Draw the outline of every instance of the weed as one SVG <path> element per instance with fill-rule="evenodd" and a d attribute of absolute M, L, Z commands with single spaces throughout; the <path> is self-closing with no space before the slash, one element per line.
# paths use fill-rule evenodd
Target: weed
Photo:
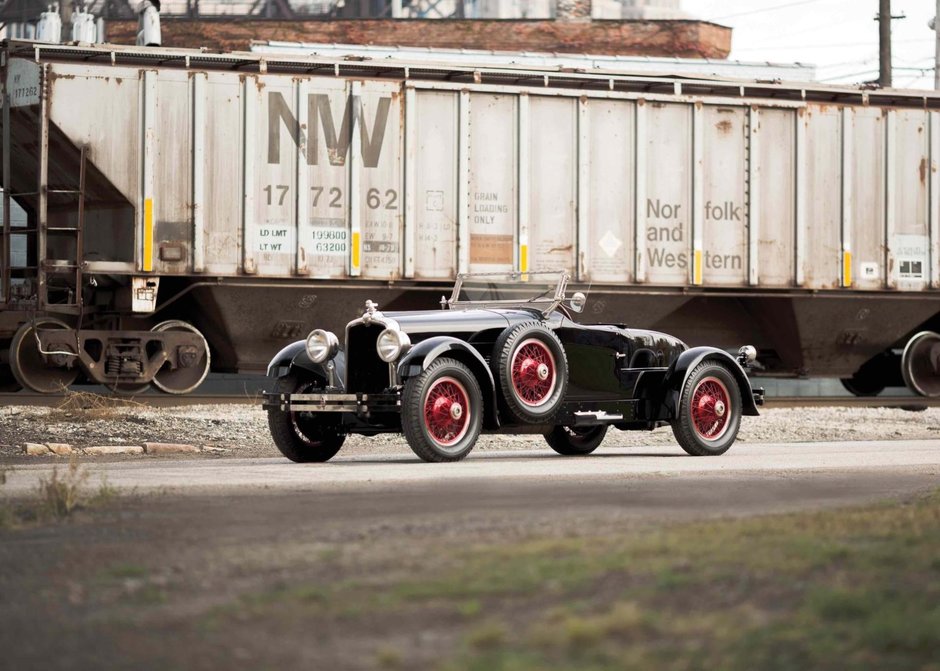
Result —
<path fill-rule="evenodd" d="M 469 633 L 467 637 L 468 644 L 477 650 L 492 650 L 501 647 L 506 641 L 506 628 L 501 624 L 494 621 L 489 621 L 480 625 Z"/>
<path fill-rule="evenodd" d="M 38 486 L 39 512 L 48 517 L 63 519 L 69 516 L 83 501 L 83 495 L 82 490 L 87 480 L 88 475 L 73 456 L 69 463 L 68 469 L 60 476 L 58 467 L 54 467 L 51 474 L 48 478 L 41 478 Z"/>
<path fill-rule="evenodd" d="M 118 418 L 124 415 L 128 409 L 138 409 L 146 407 L 145 404 L 121 397 L 111 397 L 85 392 L 67 391 L 61 403 L 52 409 L 47 417 L 48 423 L 99 420 L 109 420 Z"/>
<path fill-rule="evenodd" d="M 402 653 L 396 648 L 385 646 L 378 649 L 376 653 L 376 660 L 379 667 L 391 669 L 402 668 L 403 658 Z"/>

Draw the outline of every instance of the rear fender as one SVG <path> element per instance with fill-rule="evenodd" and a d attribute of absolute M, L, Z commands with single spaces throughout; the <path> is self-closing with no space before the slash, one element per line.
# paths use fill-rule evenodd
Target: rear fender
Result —
<path fill-rule="evenodd" d="M 277 379 L 293 375 L 306 379 L 313 378 L 325 387 L 328 383 L 329 374 L 325 363 L 320 364 L 312 362 L 307 353 L 304 341 L 297 341 L 283 348 L 271 361 L 268 366 L 267 373 L 268 377 Z M 334 373 L 334 387 L 342 389 L 344 385 L 345 373 L 345 354 L 341 350 L 333 360 L 335 366 Z"/>
<path fill-rule="evenodd" d="M 437 336 L 419 342 L 408 352 L 398 364 L 397 373 L 403 385 L 407 379 L 417 376 L 435 360 L 443 356 L 459 361 L 468 367 L 474 374 L 481 388 L 485 410 L 484 415 L 484 428 L 495 429 L 499 427 L 494 378 L 490 369 L 483 357 L 475 348 L 463 341 L 449 336 Z"/>
<path fill-rule="evenodd" d="M 692 371 L 702 362 L 711 361 L 725 364 L 735 379 L 740 389 L 743 415 L 754 416 L 759 414 L 749 379 L 737 360 L 725 351 L 711 347 L 697 347 L 684 351 L 666 371 L 661 381 L 659 398 L 660 416 L 650 419 L 671 419 L 676 417 L 681 394 Z"/>

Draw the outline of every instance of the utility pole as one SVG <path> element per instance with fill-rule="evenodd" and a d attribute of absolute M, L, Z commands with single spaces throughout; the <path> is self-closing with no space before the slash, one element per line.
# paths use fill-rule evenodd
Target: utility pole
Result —
<path fill-rule="evenodd" d="M 935 53 L 934 81 L 936 90 L 940 90 L 940 0 L 937 0 L 936 5 L 936 12 L 933 27 L 935 31 L 936 40 Z"/>
<path fill-rule="evenodd" d="M 891 24 L 892 17 L 891 15 L 890 0 L 879 0 L 879 12 L 878 16 L 879 26 L 880 62 L 880 66 L 879 85 L 883 88 L 887 88 L 892 86 Z M 940 0 L 938 0 L 938 5 L 940 5 Z"/>

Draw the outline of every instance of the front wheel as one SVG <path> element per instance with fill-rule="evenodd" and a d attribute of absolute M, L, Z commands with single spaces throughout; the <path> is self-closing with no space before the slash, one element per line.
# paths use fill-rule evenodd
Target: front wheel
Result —
<path fill-rule="evenodd" d="M 409 445 L 418 457 L 427 462 L 444 462 L 462 460 L 474 447 L 482 428 L 482 393 L 474 374 L 463 364 L 450 358 L 441 358 L 434 361 L 419 375 L 408 380 L 404 386 L 402 402 L 402 430 Z"/>
<path fill-rule="evenodd" d="M 608 428 L 607 424 L 598 426 L 580 427 L 556 426 L 553 430 L 545 434 L 545 438 L 550 447 L 559 454 L 569 456 L 589 455 L 603 442 Z"/>
<path fill-rule="evenodd" d="M 299 463 L 325 462 L 335 456 L 344 443 L 345 435 L 340 433 L 338 424 L 332 424 L 320 413 L 306 413 L 268 409 L 269 428 L 275 444 L 281 453 L 290 460 Z M 288 376 L 277 380 L 274 391 L 278 393 L 303 393 L 315 385 Z"/>
<path fill-rule="evenodd" d="M 731 371 L 721 363 L 706 361 L 697 366 L 688 376 L 681 394 L 676 418 L 671 423 L 677 442 L 689 454 L 695 456 L 711 456 L 723 454 L 731 447 L 739 430 L 742 412 L 742 403 L 740 389 Z"/>

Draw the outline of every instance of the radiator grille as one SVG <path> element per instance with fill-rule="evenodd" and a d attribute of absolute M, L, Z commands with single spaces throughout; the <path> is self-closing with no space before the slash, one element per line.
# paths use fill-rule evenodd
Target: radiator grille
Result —
<path fill-rule="evenodd" d="M 347 377 L 346 390 L 350 393 L 360 392 L 367 393 L 376 393 L 384 391 L 389 384 L 388 364 L 380 359 L 376 350 L 376 342 L 379 335 L 386 327 L 380 324 L 358 324 L 348 328 L 346 347 Z"/>

